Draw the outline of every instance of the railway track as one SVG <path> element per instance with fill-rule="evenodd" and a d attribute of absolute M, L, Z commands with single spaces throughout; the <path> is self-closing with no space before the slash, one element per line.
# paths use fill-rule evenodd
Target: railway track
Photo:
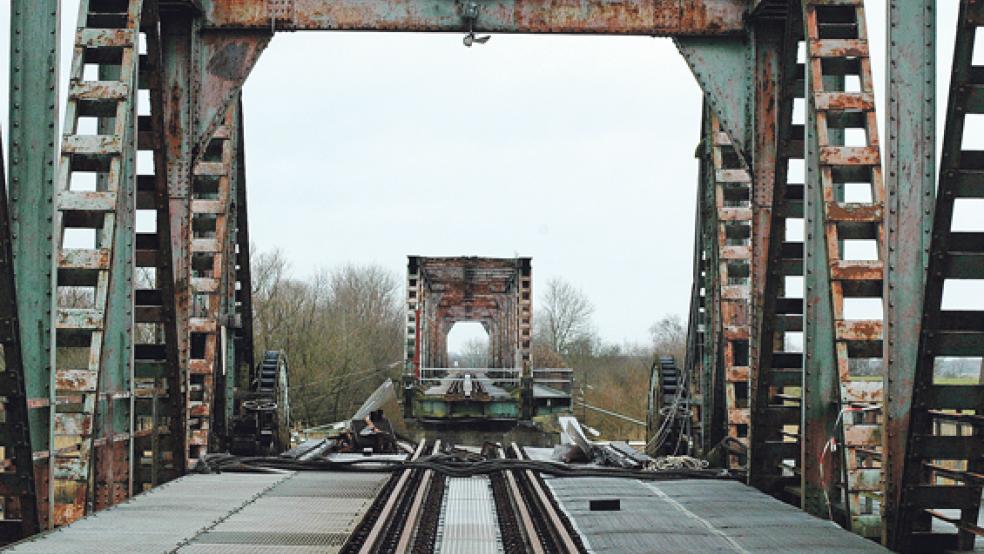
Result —
<path fill-rule="evenodd" d="M 448 478 L 429 469 L 404 469 L 393 475 L 342 550 L 344 554 L 488 552 L 554 554 L 585 552 L 579 537 L 558 507 L 538 473 L 528 469 L 507 469 L 469 478 Z M 522 448 L 514 443 L 508 446 L 487 444 L 480 454 L 469 454 L 473 460 L 528 459 Z M 441 441 L 419 442 L 411 458 L 416 461 L 441 452 Z M 485 523 L 455 528 L 461 518 Z"/>

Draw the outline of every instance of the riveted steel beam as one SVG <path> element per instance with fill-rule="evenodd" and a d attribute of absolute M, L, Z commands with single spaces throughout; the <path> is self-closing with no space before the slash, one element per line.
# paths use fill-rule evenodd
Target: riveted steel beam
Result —
<path fill-rule="evenodd" d="M 51 370 L 50 353 L 53 263 L 52 259 L 53 207 L 58 106 L 57 82 L 59 67 L 58 48 L 60 41 L 58 0 L 13 0 L 11 4 L 9 187 L 14 260 L 22 351 L 29 410 L 31 444 L 35 451 L 39 509 L 43 527 L 50 526 L 50 463 L 54 418 L 54 374 Z"/>
<path fill-rule="evenodd" d="M 269 29 L 259 31 L 202 31 L 196 38 L 200 55 L 198 74 L 200 78 L 197 99 L 196 154 L 200 158 L 215 131 L 223 122 L 226 115 L 234 105 L 246 79 L 273 36 Z"/>
<path fill-rule="evenodd" d="M 4 532 L 0 534 L 0 544 L 6 544 L 31 536 L 39 531 L 38 496 L 28 413 L 28 403 L 17 313 L 16 294 L 10 224 L 6 188 L 6 175 L 4 163 L 0 155 L 0 254 L 0 342 L 4 364 L 3 370 L 0 374 L 0 396 L 2 400 L 3 419 L 0 423 L 3 451 L 2 463 L 6 473 L 17 478 L 0 485 L 4 507 L 2 518 Z"/>
<path fill-rule="evenodd" d="M 716 202 L 715 172 L 713 160 L 713 112 L 705 99 L 702 121 L 702 139 L 697 152 L 700 166 L 698 190 L 699 197 L 701 245 L 703 250 L 702 273 L 702 285 L 704 289 L 704 339 L 702 369 L 702 412 L 705 453 L 709 453 L 726 435 L 727 412 L 725 407 L 724 362 L 724 352 L 720 260 L 718 233 L 718 212 Z"/>
<path fill-rule="evenodd" d="M 747 37 L 724 38 L 684 37 L 675 39 L 678 49 L 691 69 L 704 94 L 705 101 L 717 118 L 722 128 L 730 138 L 733 147 L 746 162 L 750 161 L 753 137 L 751 130 L 754 91 L 753 46 Z"/>
<path fill-rule="evenodd" d="M 884 191 L 865 13 L 863 0 L 803 0 L 807 45 L 808 116 L 806 282 L 806 369 L 803 399 L 804 443 L 803 456 L 805 509 L 819 516 L 833 516 L 855 532 L 870 537 L 881 535 L 880 496 L 883 351 L 884 229 Z"/>
<path fill-rule="evenodd" d="M 984 280 L 984 234 L 963 229 L 958 212 L 961 206 L 980 212 L 972 203 L 982 198 L 981 151 L 972 141 L 967 141 L 973 118 L 984 116 L 984 106 L 980 101 L 984 80 L 975 61 L 976 42 L 984 25 L 984 5 L 975 0 L 960 1 L 940 167 L 940 180 L 934 213 L 916 366 L 888 382 L 898 396 L 894 403 L 897 411 L 888 430 L 903 436 L 890 436 L 885 446 L 891 449 L 890 513 L 886 513 L 886 545 L 903 552 L 971 551 L 981 532 L 979 524 L 984 470 L 984 442 L 981 435 L 984 424 L 984 371 L 980 360 L 984 353 L 984 311 L 975 305 L 977 299 L 965 294 L 945 294 L 945 289 L 964 280 Z M 961 357 L 977 366 L 967 380 L 952 381 L 941 371 Z M 917 261 L 922 251 L 914 248 Z M 913 187 L 918 189 L 919 174 Z M 945 525 L 933 524 L 937 518 Z"/>
<path fill-rule="evenodd" d="M 671 36 L 743 34 L 748 0 L 626 0 L 615 2 L 608 0 L 506 0 L 491 2 L 458 0 L 213 0 L 205 6 L 207 26 L 218 28 L 253 29 L 448 32 L 467 32 L 470 19 L 476 32 L 517 33 L 590 33 Z"/>
<path fill-rule="evenodd" d="M 174 432 L 185 433 L 182 457 L 186 459 L 189 448 L 187 431 L 190 391 L 188 386 L 190 355 L 190 338 L 189 323 L 192 312 L 191 279 L 191 189 L 194 135 L 193 130 L 195 91 L 197 86 L 196 41 L 196 23 L 192 15 L 184 11 L 161 12 L 164 95 L 164 132 L 167 166 L 167 191 L 169 206 L 171 251 L 175 299 L 174 303 L 178 357 L 182 396 L 181 403 L 186 409 L 175 424 Z M 186 461 L 175 462 L 182 468 Z"/>
<path fill-rule="evenodd" d="M 931 239 L 935 192 L 936 120 L 936 0 L 889 0 L 888 7 L 887 107 L 885 176 L 887 212 L 885 217 L 887 245 L 885 304 L 887 311 L 884 348 L 887 365 L 885 380 L 884 480 L 886 491 L 883 514 L 886 545 L 895 543 L 892 523 L 898 516 L 902 474 L 917 358 L 926 266 Z"/>

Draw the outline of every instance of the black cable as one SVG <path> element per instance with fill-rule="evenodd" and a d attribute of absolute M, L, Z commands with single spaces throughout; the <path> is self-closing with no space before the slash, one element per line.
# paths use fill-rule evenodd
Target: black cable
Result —
<path fill-rule="evenodd" d="M 240 457 L 227 454 L 209 454 L 200 459 L 193 471 L 201 473 L 236 472 L 268 472 L 272 470 L 307 471 L 346 471 L 387 473 L 408 469 L 430 469 L 441 475 L 453 477 L 469 477 L 477 475 L 484 475 L 507 470 L 531 470 L 541 474 L 559 477 L 605 477 L 628 478 L 652 481 L 689 479 L 735 479 L 737 475 L 727 470 L 690 469 L 658 470 L 654 471 L 590 466 L 574 466 L 534 460 L 496 459 L 479 461 L 465 460 L 446 454 L 436 454 L 420 458 L 416 461 L 365 459 L 342 461 L 320 459 L 303 461 L 273 457 Z"/>

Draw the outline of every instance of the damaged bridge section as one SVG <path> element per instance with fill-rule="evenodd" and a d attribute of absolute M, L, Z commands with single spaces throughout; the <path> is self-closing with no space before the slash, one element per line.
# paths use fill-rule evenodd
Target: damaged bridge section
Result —
<path fill-rule="evenodd" d="M 531 258 L 433 257 L 410 256 L 408 260 L 407 297 L 405 404 L 408 416 L 429 418 L 482 417 L 513 419 L 530 416 L 532 395 L 531 344 Z M 489 335 L 488 368 L 449 368 L 447 337 L 453 326 L 460 322 L 479 322 Z"/>

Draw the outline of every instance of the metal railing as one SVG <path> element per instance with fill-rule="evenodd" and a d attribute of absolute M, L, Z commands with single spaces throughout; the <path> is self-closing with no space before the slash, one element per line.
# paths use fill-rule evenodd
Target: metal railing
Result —
<path fill-rule="evenodd" d="M 421 384 L 435 384 L 461 382 L 465 382 L 467 376 L 468 380 L 484 378 L 490 380 L 493 384 L 514 386 L 519 384 L 522 372 L 522 368 L 459 368 L 420 368 L 420 376 L 419 380 Z"/>
<path fill-rule="evenodd" d="M 543 385 L 569 394 L 572 393 L 574 381 L 574 370 L 570 368 L 536 368 L 532 370 L 534 384 Z"/>

